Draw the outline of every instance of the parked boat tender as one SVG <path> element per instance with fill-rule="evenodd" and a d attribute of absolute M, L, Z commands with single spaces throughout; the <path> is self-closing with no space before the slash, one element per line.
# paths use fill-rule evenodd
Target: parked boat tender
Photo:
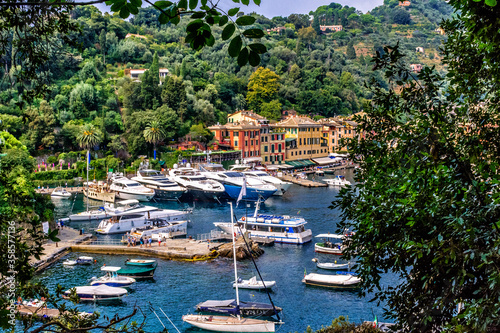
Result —
<path fill-rule="evenodd" d="M 72 196 L 72 194 L 65 189 L 61 187 L 58 187 L 54 189 L 51 194 L 51 198 L 58 199 L 70 199 Z"/>
<path fill-rule="evenodd" d="M 135 279 L 129 277 L 119 276 L 116 272 L 120 270 L 122 267 L 104 266 L 100 270 L 108 273 L 106 275 L 99 278 L 93 278 L 91 284 L 92 286 L 97 285 L 105 285 L 113 287 L 126 287 L 136 282 Z"/>
<path fill-rule="evenodd" d="M 256 277 L 256 275 L 248 280 L 244 280 L 240 278 L 238 279 L 237 283 L 233 283 L 233 289 L 237 284 L 238 288 L 246 289 L 261 290 L 266 289 L 270 289 L 276 285 L 276 281 L 258 281 Z"/>

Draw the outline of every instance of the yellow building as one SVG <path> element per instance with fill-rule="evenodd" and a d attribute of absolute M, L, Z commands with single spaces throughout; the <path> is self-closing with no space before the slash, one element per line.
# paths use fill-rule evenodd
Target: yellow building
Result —
<path fill-rule="evenodd" d="M 316 165 L 310 159 L 328 156 L 328 145 L 322 139 L 322 125 L 319 123 L 314 121 L 308 117 L 292 116 L 270 126 L 274 127 L 272 128 L 281 129 L 285 132 L 286 149 L 285 162 L 294 166 L 303 166 Z"/>

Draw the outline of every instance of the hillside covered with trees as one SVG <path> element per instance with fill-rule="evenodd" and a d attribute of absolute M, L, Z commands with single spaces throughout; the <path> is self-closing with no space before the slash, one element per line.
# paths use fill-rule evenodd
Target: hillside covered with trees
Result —
<path fill-rule="evenodd" d="M 67 36 L 53 36 L 50 50 L 52 60 L 45 65 L 44 82 L 50 90 L 43 98 L 26 104 L 20 97 L 22 86 L 9 80 L 9 73 L 20 69 L 11 67 L 9 60 L 17 54 L 13 46 L 10 53 L 2 55 L 0 95 L 0 129 L 9 131 L 18 144 L 24 145 L 32 155 L 80 150 L 78 134 L 82 125 L 90 123 L 102 132 L 100 151 L 126 158 L 152 152 L 153 143 L 147 142 L 143 133 L 150 122 L 157 119 L 165 137 L 159 148 L 189 133 L 208 144 L 212 135 L 204 128 L 218 122 L 225 123 L 227 114 L 240 109 L 251 109 L 273 120 L 279 119 L 283 110 L 294 109 L 299 113 L 317 117 L 348 115 L 361 111 L 373 96 L 363 83 L 374 77 L 383 86 L 388 87 L 384 77 L 371 71 L 371 57 L 377 52 L 383 52 L 383 45 L 399 43 L 400 49 L 408 55 L 407 62 L 435 66 L 442 71 L 438 50 L 444 38 L 436 29 L 441 19 L 450 15 L 452 9 L 442 0 L 415 0 L 408 6 L 401 6 L 398 0 L 390 0 L 365 15 L 352 7 L 332 3 L 306 15 L 302 14 L 270 18 L 253 13 L 256 20 L 252 27 L 267 32 L 261 41 L 268 48 L 258 67 L 240 66 L 227 52 L 229 42 L 217 37 L 213 46 L 195 52 L 186 43 L 186 23 L 160 25 L 157 11 L 152 8 L 143 8 L 127 22 L 116 15 L 103 14 L 94 6 L 75 6 L 70 20 L 82 29 Z M 138 81 L 129 77 L 130 69 L 148 69 Z M 321 30 L 324 25 L 342 25 L 342 31 Z M 169 74 L 160 80 L 159 69 L 168 69 Z M 214 28 L 214 35 L 220 35 L 223 28 Z M 7 37 L 15 40 L 15 33 Z"/>

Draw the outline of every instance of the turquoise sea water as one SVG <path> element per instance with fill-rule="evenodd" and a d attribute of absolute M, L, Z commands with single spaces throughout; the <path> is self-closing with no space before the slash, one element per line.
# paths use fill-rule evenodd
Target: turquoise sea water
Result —
<path fill-rule="evenodd" d="M 265 253 L 256 260 L 264 280 L 274 280 L 278 283 L 271 294 L 275 305 L 282 307 L 284 325 L 279 329 L 283 332 L 304 332 L 309 325 L 314 330 L 330 324 L 332 320 L 341 315 L 349 317 L 349 321 L 360 322 L 373 319 L 376 314 L 379 321 L 383 321 L 382 308 L 367 301 L 372 297 L 359 297 L 357 292 L 351 291 L 307 286 L 301 282 L 305 271 L 329 274 L 329 272 L 317 269 L 311 259 L 317 257 L 322 261 L 332 261 L 339 258 L 334 256 L 314 254 L 314 241 L 302 246 L 277 244 L 273 246 L 264 248 Z M 130 288 L 130 294 L 120 302 L 112 304 L 86 303 L 77 306 L 83 311 L 96 311 L 111 316 L 117 313 L 124 315 L 130 312 L 134 304 L 139 305 L 147 316 L 146 330 L 151 331 L 158 331 L 163 328 L 153 313 L 148 310 L 150 302 L 156 309 L 161 307 L 181 332 L 200 331 L 181 321 L 182 314 L 194 313 L 194 306 L 198 303 L 209 299 L 218 300 L 235 298 L 235 292 L 232 286 L 234 276 L 232 260 L 221 259 L 205 262 L 181 262 L 158 259 L 158 265 L 154 280 L 138 282 Z M 312 229 L 313 235 L 328 232 L 334 232 L 339 218 L 339 212 L 328 208 L 339 190 L 331 187 L 319 188 L 307 188 L 294 185 L 284 197 L 270 197 L 261 208 L 261 212 L 272 214 L 300 215 L 308 221 L 308 228 Z M 63 267 L 62 260 L 36 277 L 53 289 L 59 283 L 66 288 L 87 285 L 91 277 L 103 275 L 99 270 L 102 265 L 122 266 L 127 257 L 116 255 L 93 255 L 98 264 L 90 266 Z M 214 229 L 213 222 L 220 221 L 230 221 L 229 204 L 201 204 L 197 203 L 188 228 L 189 236 L 204 233 Z M 240 300 L 267 302 L 267 296 L 264 292 L 240 290 Z M 249 278 L 257 274 L 250 259 L 238 263 L 238 272 L 240 277 Z M 66 216 L 71 209 L 72 202 L 62 202 L 55 212 L 60 216 Z M 179 209 L 188 205 L 168 202 L 151 204 L 164 208 Z M 235 211 L 238 218 L 246 213 L 251 214 L 254 210 L 241 204 Z M 72 227 L 79 228 L 83 227 L 86 231 L 96 227 L 97 222 L 80 224 L 72 223 Z M 82 201 L 80 197 L 73 206 L 74 211 L 84 210 Z M 395 281 L 395 277 L 389 275 L 384 277 L 383 284 L 388 285 Z M 171 333 L 175 330 L 164 317 L 163 321 Z M 71 253 L 64 258 L 76 258 L 79 253 Z M 352 175 L 347 171 L 346 178 L 352 181 Z M 112 236 L 100 236 L 101 239 Z"/>

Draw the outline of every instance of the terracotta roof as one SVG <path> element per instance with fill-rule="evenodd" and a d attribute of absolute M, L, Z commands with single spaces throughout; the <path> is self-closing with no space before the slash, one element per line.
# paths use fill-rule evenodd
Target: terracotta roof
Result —
<path fill-rule="evenodd" d="M 224 129 L 227 130 L 241 130 L 256 129 L 260 129 L 260 125 L 253 122 L 247 121 L 240 121 L 242 122 L 234 123 L 228 123 L 224 125 L 214 125 L 207 128 L 210 130 Z"/>
<path fill-rule="evenodd" d="M 272 125 L 274 127 L 321 127 L 322 125 L 308 117 L 294 116 L 292 116 Z"/>

